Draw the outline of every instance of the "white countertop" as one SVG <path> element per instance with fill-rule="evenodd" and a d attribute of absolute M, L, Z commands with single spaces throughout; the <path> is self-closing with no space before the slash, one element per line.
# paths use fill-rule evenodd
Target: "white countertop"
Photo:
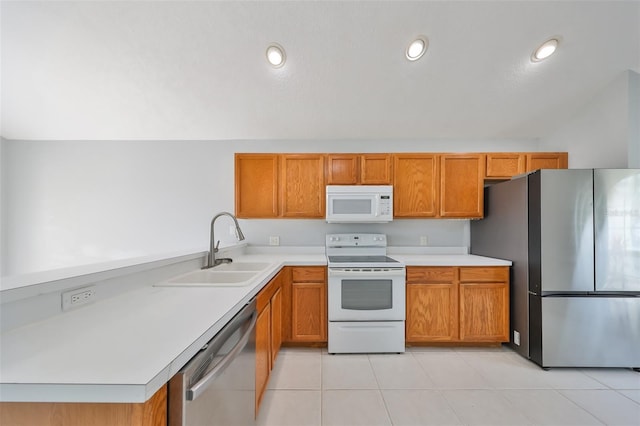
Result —
<path fill-rule="evenodd" d="M 247 254 L 234 258 L 237 262 L 268 262 L 273 266 L 259 275 L 250 285 L 242 287 L 143 287 L 60 314 L 51 318 L 7 331 L 0 336 L 0 401 L 99 402 L 145 402 L 165 383 L 251 299 L 285 265 L 326 265 L 325 255 L 316 250 L 305 253 L 291 254 L 284 251 L 249 250 Z M 506 266 L 511 262 L 461 254 L 392 254 L 408 265 L 491 266 Z"/>

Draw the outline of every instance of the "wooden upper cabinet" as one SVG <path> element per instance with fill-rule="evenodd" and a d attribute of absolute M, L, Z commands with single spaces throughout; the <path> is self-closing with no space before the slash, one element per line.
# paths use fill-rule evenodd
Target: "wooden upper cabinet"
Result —
<path fill-rule="evenodd" d="M 392 184 L 392 166 L 391 155 L 387 154 L 363 154 L 360 158 L 360 183 L 366 185 L 388 185 Z"/>
<path fill-rule="evenodd" d="M 438 156 L 434 154 L 393 154 L 394 211 L 394 217 L 436 217 L 438 213 L 438 200 L 439 178 Z"/>
<path fill-rule="evenodd" d="M 327 157 L 327 184 L 332 185 L 390 185 L 392 182 L 392 163 L 390 154 L 329 154 Z"/>
<path fill-rule="evenodd" d="M 514 176 L 525 173 L 526 154 L 522 153 L 486 153 L 486 172 L 485 177 L 488 179 L 509 179 Z"/>
<path fill-rule="evenodd" d="M 235 154 L 235 213 L 238 218 L 271 218 L 278 217 L 279 191 L 279 163 L 277 154 Z"/>
<path fill-rule="evenodd" d="M 441 154 L 440 159 L 440 217 L 479 218 L 483 217 L 484 155 L 480 154 Z"/>
<path fill-rule="evenodd" d="M 324 154 L 286 154 L 280 156 L 280 164 L 281 172 L 280 176 L 281 202 L 281 216 L 290 217 L 324 218 L 325 211 Z"/>
<path fill-rule="evenodd" d="M 564 152 L 547 153 L 543 152 L 536 153 L 526 153 L 526 171 L 532 171 L 540 169 L 566 169 L 568 166 L 568 153 Z"/>
<path fill-rule="evenodd" d="M 359 156 L 355 154 L 329 154 L 327 157 L 327 185 L 354 185 L 358 183 L 359 171 Z"/>

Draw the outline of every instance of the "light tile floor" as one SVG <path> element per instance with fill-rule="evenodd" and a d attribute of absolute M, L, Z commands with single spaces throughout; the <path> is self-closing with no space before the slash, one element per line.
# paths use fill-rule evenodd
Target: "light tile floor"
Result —
<path fill-rule="evenodd" d="M 405 354 L 329 355 L 325 349 L 283 348 L 279 355 L 261 406 L 258 422 L 261 426 L 406 425 L 624 425 L 640 426 L 640 373 L 627 369 L 553 369 L 545 371 L 508 348 L 409 348 Z"/>

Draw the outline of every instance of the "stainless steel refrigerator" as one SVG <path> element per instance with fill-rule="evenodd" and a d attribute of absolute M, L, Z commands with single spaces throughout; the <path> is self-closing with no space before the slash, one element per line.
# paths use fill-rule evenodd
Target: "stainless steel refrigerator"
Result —
<path fill-rule="evenodd" d="M 569 169 L 565 170 L 540 170 L 528 175 L 485 187 L 485 218 L 471 223 L 471 253 L 506 259 L 513 261 L 511 276 L 511 345 L 516 351 L 543 367 L 640 367 L 640 169 Z"/>

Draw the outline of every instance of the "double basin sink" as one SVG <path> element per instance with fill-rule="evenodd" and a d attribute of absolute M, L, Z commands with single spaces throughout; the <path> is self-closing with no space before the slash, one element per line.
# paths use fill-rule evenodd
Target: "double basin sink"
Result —
<path fill-rule="evenodd" d="M 262 262 L 234 262 L 224 264 L 208 269 L 204 269 L 190 272 L 157 284 L 155 286 L 245 286 L 252 282 L 253 279 L 268 269 L 273 264 Z"/>

